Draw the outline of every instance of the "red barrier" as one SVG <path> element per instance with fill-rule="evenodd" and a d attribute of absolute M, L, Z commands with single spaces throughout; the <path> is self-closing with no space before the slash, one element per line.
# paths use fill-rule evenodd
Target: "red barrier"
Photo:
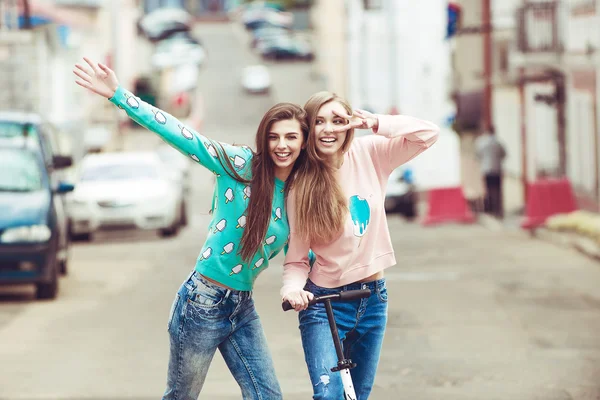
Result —
<path fill-rule="evenodd" d="M 475 218 L 466 201 L 463 194 L 462 187 L 453 187 L 434 189 L 428 190 L 428 207 L 427 214 L 421 223 L 424 225 L 432 225 L 447 222 L 472 223 L 475 222 Z"/>
<path fill-rule="evenodd" d="M 525 210 L 525 218 L 520 226 L 524 229 L 532 229 L 544 224 L 547 218 L 553 215 L 572 212 L 578 209 L 577 203 L 569 180 L 564 178 L 559 179 L 545 178 L 527 184 L 527 196 Z"/>

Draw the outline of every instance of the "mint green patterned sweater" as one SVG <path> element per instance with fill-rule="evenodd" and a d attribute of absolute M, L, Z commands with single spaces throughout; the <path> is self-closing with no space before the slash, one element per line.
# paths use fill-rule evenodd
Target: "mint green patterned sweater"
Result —
<path fill-rule="evenodd" d="M 126 111 L 129 117 L 140 125 L 157 134 L 165 141 L 186 156 L 210 170 L 217 176 L 213 204 L 213 217 L 209 226 L 208 236 L 197 259 L 195 269 L 200 273 L 236 290 L 250 291 L 259 273 L 268 267 L 269 260 L 276 256 L 286 245 L 289 237 L 289 227 L 284 206 L 284 182 L 276 178 L 272 207 L 272 211 L 267 234 L 262 244 L 249 263 L 244 262 L 238 254 L 240 242 L 246 222 L 246 211 L 251 193 L 250 187 L 232 178 L 218 158 L 222 153 L 217 143 L 188 128 L 174 117 L 142 101 L 120 86 L 109 101 Z M 254 153 L 246 146 L 234 146 L 221 143 L 229 159 L 239 175 L 246 177 L 251 177 L 251 161 Z M 196 182 L 195 185 L 207 187 L 209 182 Z"/>

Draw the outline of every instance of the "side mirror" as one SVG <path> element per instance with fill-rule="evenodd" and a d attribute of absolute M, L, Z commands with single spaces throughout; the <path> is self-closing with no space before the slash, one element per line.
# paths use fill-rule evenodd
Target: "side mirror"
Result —
<path fill-rule="evenodd" d="M 70 156 L 55 155 L 56 156 L 53 156 L 52 164 L 53 162 L 53 167 L 57 169 L 64 168 L 72 166 L 72 157 Z"/>
<path fill-rule="evenodd" d="M 55 191 L 58 194 L 62 194 L 70 192 L 74 190 L 75 186 L 72 184 L 66 182 L 60 181 L 62 182 L 59 182 L 58 186 Z"/>

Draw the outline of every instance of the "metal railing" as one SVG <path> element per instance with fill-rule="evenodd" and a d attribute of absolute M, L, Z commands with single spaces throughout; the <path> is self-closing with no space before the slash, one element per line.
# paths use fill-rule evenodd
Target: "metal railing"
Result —
<path fill-rule="evenodd" d="M 544 52 L 550 52 L 559 53 L 563 51 L 565 46 L 562 26 L 560 1 L 546 1 L 542 2 L 530 2 L 517 9 L 517 41 L 519 51 L 523 53 Z"/>

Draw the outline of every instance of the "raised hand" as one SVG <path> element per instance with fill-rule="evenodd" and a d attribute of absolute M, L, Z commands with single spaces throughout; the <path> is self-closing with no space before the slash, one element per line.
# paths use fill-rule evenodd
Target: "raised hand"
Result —
<path fill-rule="evenodd" d="M 376 129 L 378 126 L 378 118 L 373 114 L 369 112 L 362 110 L 354 110 L 352 115 L 337 113 L 339 112 L 334 111 L 332 112 L 336 115 L 347 120 L 348 122 L 346 125 L 339 127 L 333 129 L 334 132 L 343 132 L 353 128 L 360 129 Z"/>
<path fill-rule="evenodd" d="M 72 72 L 79 78 L 75 82 L 79 85 L 95 93 L 107 98 L 113 97 L 115 92 L 119 85 L 116 75 L 112 70 L 102 63 L 95 63 L 85 56 L 84 60 L 88 65 L 75 64 L 75 68 Z"/>

